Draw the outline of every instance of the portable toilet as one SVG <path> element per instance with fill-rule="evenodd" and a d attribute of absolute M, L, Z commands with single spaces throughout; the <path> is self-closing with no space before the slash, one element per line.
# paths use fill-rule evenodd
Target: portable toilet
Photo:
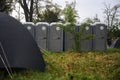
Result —
<path fill-rule="evenodd" d="M 48 50 L 54 52 L 62 52 L 63 50 L 63 31 L 60 27 L 60 26 L 57 25 L 61 24 L 63 23 L 51 23 L 49 29 L 49 40 L 48 44 L 49 46 Z"/>
<path fill-rule="evenodd" d="M 93 33 L 95 36 L 93 40 L 93 50 L 98 50 L 102 51 L 107 49 L 107 26 L 105 24 L 101 23 L 95 23 L 93 26 Z"/>
<path fill-rule="evenodd" d="M 75 43 L 74 42 L 74 38 L 73 40 L 74 36 L 70 33 L 69 33 L 66 31 L 64 31 L 64 51 L 72 50 L 74 47 Z M 76 32 L 80 30 L 79 29 L 80 25 L 78 24 L 76 24 L 75 29 Z M 68 23 L 64 24 L 66 25 L 70 24 Z M 67 27 L 69 27 L 68 25 Z"/>
<path fill-rule="evenodd" d="M 35 26 L 33 22 L 26 22 L 22 24 L 28 29 L 26 30 L 30 30 L 29 31 L 32 35 L 34 38 L 35 40 Z"/>
<path fill-rule="evenodd" d="M 94 37 L 91 36 L 92 37 L 89 39 L 84 39 L 86 37 L 90 36 L 90 35 L 92 35 L 92 27 L 90 24 L 90 26 L 86 26 L 82 34 L 82 38 L 84 38 L 81 40 L 82 41 L 81 44 L 81 50 L 85 51 L 89 51 L 92 50 L 92 38 Z"/>
<path fill-rule="evenodd" d="M 46 22 L 38 22 L 36 25 L 36 40 L 39 47 L 40 48 L 45 49 L 43 50 L 48 50 L 48 33 L 49 29 L 48 31 L 49 24 Z"/>

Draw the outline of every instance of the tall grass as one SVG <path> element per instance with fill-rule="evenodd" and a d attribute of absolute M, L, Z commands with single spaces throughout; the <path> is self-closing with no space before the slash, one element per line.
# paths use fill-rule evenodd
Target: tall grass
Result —
<path fill-rule="evenodd" d="M 120 80 L 120 54 L 118 49 L 117 49 L 118 51 L 113 50 L 109 50 L 105 52 L 84 52 L 80 53 L 72 52 L 73 51 L 69 52 L 57 53 L 53 53 L 49 52 L 49 54 L 45 55 L 44 54 L 44 58 L 47 64 L 46 71 L 44 73 L 38 72 L 40 71 L 31 70 L 27 70 L 16 73 L 14 73 L 14 76 L 15 80 Z M 4 79 L 6 80 L 10 80 L 8 75 L 8 77 Z M 0 73 L 1 75 L 2 73 L 2 72 Z M 1 80 L 3 80 L 2 78 Z"/>

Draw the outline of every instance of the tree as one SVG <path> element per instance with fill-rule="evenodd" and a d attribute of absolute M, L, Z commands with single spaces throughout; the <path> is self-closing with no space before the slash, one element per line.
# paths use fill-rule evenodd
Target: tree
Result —
<path fill-rule="evenodd" d="M 90 18 L 85 18 L 83 21 L 83 23 L 93 24 L 94 22 L 94 20 Z"/>
<path fill-rule="evenodd" d="M 107 24 L 108 28 L 110 28 L 111 27 L 119 21 L 119 14 L 118 16 L 119 12 L 118 11 L 120 7 L 115 5 L 116 6 L 111 7 L 110 5 L 104 4 L 105 6 L 104 12 L 105 16 L 105 21 Z"/>
<path fill-rule="evenodd" d="M 100 18 L 99 20 L 98 15 L 97 13 L 93 19 L 94 24 L 96 22 L 100 22 Z"/>
<path fill-rule="evenodd" d="M 32 22 L 33 20 L 33 13 L 34 9 L 33 11 L 34 0 L 18 0 L 19 3 L 23 9 L 25 17 L 25 20 L 28 22 Z"/>
<path fill-rule="evenodd" d="M 105 21 L 107 25 L 108 29 L 108 45 L 111 45 L 113 39 L 117 38 L 120 34 L 119 32 L 120 30 L 118 27 L 120 26 L 120 22 L 119 13 L 120 5 L 116 5 L 112 7 L 110 5 L 106 5 L 105 3 L 104 15 L 105 13 Z"/>
<path fill-rule="evenodd" d="M 60 11 L 53 9 L 46 8 L 46 10 L 41 13 L 41 21 L 48 22 L 49 23 L 53 22 L 57 22 L 61 20 L 59 19 Z"/>
<path fill-rule="evenodd" d="M 12 1 L 14 0 L 0 0 L 0 12 L 3 12 L 8 13 L 12 11 L 12 6 L 11 8 L 12 4 Z"/>
<path fill-rule="evenodd" d="M 83 36 L 82 37 L 84 30 L 85 32 L 85 27 L 90 25 L 88 24 L 90 23 L 86 23 L 86 22 L 82 24 L 80 30 L 78 31 L 75 30 L 76 26 L 76 21 L 77 23 L 76 17 L 78 17 L 77 14 L 77 12 L 74 8 L 73 2 L 72 4 L 67 4 L 63 11 L 64 19 L 65 23 L 68 23 L 65 25 L 60 25 L 59 23 L 58 27 L 59 26 L 66 32 L 72 35 L 73 37 L 74 42 L 74 46 L 73 46 L 75 51 L 80 52 L 81 50 L 81 44 L 82 40 L 85 40 L 91 38 L 91 35 Z"/>
<path fill-rule="evenodd" d="M 59 19 L 61 10 L 59 5 L 55 3 L 55 4 L 51 1 L 47 0 L 43 2 L 47 3 L 46 4 L 45 6 L 40 6 L 39 7 L 40 3 L 36 3 L 35 8 L 36 8 L 35 13 L 36 11 L 35 15 L 36 14 L 34 17 L 34 22 L 42 21 L 51 23 L 52 22 L 57 22 L 61 20 Z"/>
<path fill-rule="evenodd" d="M 51 7 L 56 7 L 56 3 L 55 5 L 51 2 L 53 1 L 47 0 L 17 0 L 17 1 L 21 6 L 24 12 L 25 19 L 27 22 L 31 22 L 36 21 L 34 22 L 39 21 L 41 21 L 42 16 L 41 13 L 46 7 L 46 6 L 50 8 Z M 44 2 L 45 5 L 43 5 Z M 51 12 L 51 11 L 50 10 L 50 12 Z"/>
<path fill-rule="evenodd" d="M 96 22 L 100 22 L 100 18 L 99 20 L 97 13 L 95 16 L 96 17 L 90 18 L 89 17 L 84 19 L 83 22 L 84 23 L 92 24 Z"/>

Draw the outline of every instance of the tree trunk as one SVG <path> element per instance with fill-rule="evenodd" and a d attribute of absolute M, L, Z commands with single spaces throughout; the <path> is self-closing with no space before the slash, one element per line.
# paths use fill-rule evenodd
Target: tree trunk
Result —
<path fill-rule="evenodd" d="M 26 0 L 19 0 L 19 2 L 21 6 L 23 9 L 25 17 L 26 22 L 32 22 L 33 20 L 33 0 L 30 0 L 31 4 L 30 2 L 30 10 L 28 7 L 28 3 L 27 5 Z"/>
<path fill-rule="evenodd" d="M 30 11 L 29 16 L 30 14 L 29 18 L 30 16 L 30 22 L 34 21 L 33 20 L 33 0 L 31 0 L 30 9 Z"/>

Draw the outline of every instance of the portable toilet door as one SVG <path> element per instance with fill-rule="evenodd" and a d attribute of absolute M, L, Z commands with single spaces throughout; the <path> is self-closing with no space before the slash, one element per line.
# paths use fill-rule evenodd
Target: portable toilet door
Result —
<path fill-rule="evenodd" d="M 83 41 L 81 43 L 81 50 L 85 51 L 89 51 L 92 50 L 92 38 L 94 37 L 90 36 L 92 37 L 89 39 L 84 39 L 84 38 L 88 36 L 92 35 L 92 31 L 92 26 L 86 26 L 83 32 L 82 37 L 83 39 L 82 40 L 79 41 Z"/>
<path fill-rule="evenodd" d="M 75 45 L 73 37 L 74 37 L 72 34 L 65 31 L 64 32 L 64 51 L 72 50 L 73 49 Z M 77 24 L 76 24 L 75 29 L 76 33 L 79 29 L 79 26 L 81 25 Z M 63 25 L 68 25 L 69 23 L 67 23 Z M 68 26 L 68 27 L 69 27 L 70 26 Z"/>
<path fill-rule="evenodd" d="M 35 26 L 33 22 L 27 22 L 23 23 L 23 24 L 32 35 L 35 40 Z"/>
<path fill-rule="evenodd" d="M 49 24 L 46 22 L 38 22 L 36 25 L 36 40 L 39 47 L 40 48 L 46 50 L 48 50 L 48 30 Z"/>
<path fill-rule="evenodd" d="M 70 33 L 64 32 L 64 40 L 65 38 L 64 43 L 64 51 L 72 50 L 74 47 L 74 42 L 73 37 Z"/>
<path fill-rule="evenodd" d="M 57 25 L 62 23 L 51 23 L 49 29 L 49 51 L 56 52 L 62 52 L 63 50 L 63 30 Z"/>
<path fill-rule="evenodd" d="M 93 40 L 93 50 L 98 50 L 102 51 L 107 49 L 107 26 L 105 24 L 99 23 L 95 23 L 93 27 L 93 33 L 95 36 L 95 38 Z"/>

